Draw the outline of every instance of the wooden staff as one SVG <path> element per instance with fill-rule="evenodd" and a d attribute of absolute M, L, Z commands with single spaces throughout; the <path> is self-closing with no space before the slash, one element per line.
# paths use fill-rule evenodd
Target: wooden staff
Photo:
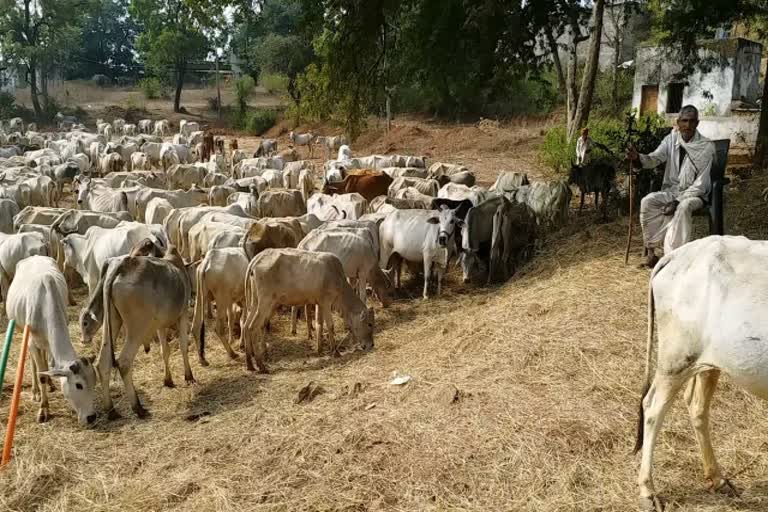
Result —
<path fill-rule="evenodd" d="M 629 221 L 627 239 L 625 254 L 625 265 L 627 265 L 629 256 L 633 233 L 634 215 L 634 201 L 633 178 L 632 161 L 628 160 L 629 184 Z"/>

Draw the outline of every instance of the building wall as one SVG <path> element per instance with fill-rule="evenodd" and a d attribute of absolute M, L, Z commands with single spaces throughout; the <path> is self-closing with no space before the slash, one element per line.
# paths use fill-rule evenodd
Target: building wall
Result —
<path fill-rule="evenodd" d="M 730 139 L 732 146 L 743 147 L 754 147 L 756 142 L 759 124 L 759 112 L 750 112 L 748 113 L 734 113 L 733 115 L 721 117 L 707 117 L 701 119 L 698 129 L 703 135 L 713 140 L 720 139 Z"/>
<path fill-rule="evenodd" d="M 658 113 L 662 114 L 666 113 L 670 83 L 682 82 L 686 83 L 683 94 L 683 105 L 692 104 L 704 112 L 708 112 L 712 115 L 726 115 L 730 113 L 735 77 L 735 55 L 728 57 L 723 57 L 722 65 L 717 65 L 708 72 L 704 73 L 698 71 L 686 78 L 681 78 L 676 76 L 681 70 L 681 65 L 670 58 L 662 49 L 654 47 L 642 47 L 638 49 L 635 76 L 632 107 L 639 109 L 641 105 L 643 85 L 658 85 L 659 89 L 658 102 Z M 711 56 L 710 52 L 702 49 L 702 54 Z M 710 94 L 712 99 L 707 99 Z"/>

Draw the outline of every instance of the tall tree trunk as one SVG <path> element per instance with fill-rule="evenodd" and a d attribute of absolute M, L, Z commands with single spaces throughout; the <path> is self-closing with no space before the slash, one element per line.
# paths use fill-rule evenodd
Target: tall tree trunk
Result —
<path fill-rule="evenodd" d="M 620 49 L 622 45 L 621 39 L 617 34 L 614 47 L 613 69 L 611 99 L 612 109 L 614 113 L 618 113 L 619 108 L 618 101 L 618 79 L 620 59 Z"/>
<path fill-rule="evenodd" d="M 596 0 L 593 11 L 593 26 L 589 52 L 585 68 L 580 94 L 573 121 L 571 124 L 569 132 L 569 141 L 573 139 L 580 128 L 585 125 L 588 121 L 591 109 L 595 82 L 599 65 L 599 56 L 601 44 L 605 0 Z"/>
<path fill-rule="evenodd" d="M 177 113 L 181 112 L 180 105 L 180 100 L 184 82 L 184 77 L 186 68 L 186 64 L 182 64 L 177 66 L 177 78 L 175 94 L 174 101 L 174 112 Z"/>
<path fill-rule="evenodd" d="M 761 109 L 758 132 L 756 140 L 754 159 L 753 163 L 755 168 L 762 170 L 768 168 L 768 105 L 763 104 Z M 764 80 L 763 94 L 762 98 L 768 98 L 768 79 Z M 768 62 L 766 65 L 766 72 L 768 72 Z"/>
<path fill-rule="evenodd" d="M 40 74 L 41 88 L 41 92 L 43 100 L 43 108 L 46 113 L 49 111 L 49 102 L 48 79 L 48 66 L 44 64 L 41 67 Z"/>
<path fill-rule="evenodd" d="M 569 59 L 567 73 L 566 93 L 567 123 L 567 133 L 571 134 L 571 127 L 574 119 L 576 107 L 576 101 L 578 94 L 576 80 L 578 65 L 577 44 L 574 40 L 574 42 L 569 49 Z"/>
<path fill-rule="evenodd" d="M 551 29 L 549 27 L 545 27 L 545 36 L 546 36 L 552 57 L 558 80 L 558 87 L 562 95 L 566 92 L 566 84 L 565 77 L 560 58 L 556 39 L 552 33 Z"/>
<path fill-rule="evenodd" d="M 39 100 L 37 78 L 37 63 L 36 58 L 32 57 L 29 64 L 29 71 L 30 93 L 34 111 L 35 111 L 35 116 L 38 121 L 42 120 L 42 111 Z"/>

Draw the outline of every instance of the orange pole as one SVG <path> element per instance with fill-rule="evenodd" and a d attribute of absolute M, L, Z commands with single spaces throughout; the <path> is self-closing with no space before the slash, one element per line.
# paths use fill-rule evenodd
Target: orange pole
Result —
<path fill-rule="evenodd" d="M 10 462 L 12 445 L 14 436 L 23 379 L 26 358 L 27 354 L 30 331 L 29 325 L 24 326 L 22 345 L 17 367 L 16 379 L 9 411 L 9 416 L 5 439 L 3 446 L 2 457 L 0 461 L 0 468 L 4 467 Z"/>

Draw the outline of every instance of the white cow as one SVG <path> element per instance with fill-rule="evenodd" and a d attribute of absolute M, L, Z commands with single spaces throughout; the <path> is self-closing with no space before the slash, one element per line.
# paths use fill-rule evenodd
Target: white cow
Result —
<path fill-rule="evenodd" d="M 296 146 L 307 146 L 310 158 L 312 156 L 312 144 L 315 139 L 315 135 L 311 132 L 300 134 L 291 131 L 288 135 L 288 139 Z"/>
<path fill-rule="evenodd" d="M 168 247 L 167 236 L 161 225 L 146 225 L 134 222 L 123 222 L 113 229 L 106 229 L 96 226 L 90 228 L 85 235 L 73 234 L 62 239 L 65 262 L 65 267 L 73 269 L 79 274 L 88 287 L 90 296 L 93 292 L 98 282 L 102 266 L 108 258 L 120 256 L 129 254 L 134 245 L 148 237 L 162 247 Z"/>
<path fill-rule="evenodd" d="M 398 210 L 389 214 L 380 226 L 380 267 L 387 268 L 393 263 L 395 273 L 394 278 L 395 288 L 400 286 L 401 260 L 416 263 L 423 263 L 424 277 L 423 298 L 428 299 L 428 287 L 434 264 L 437 277 L 437 295 L 441 292 L 442 276 L 447 269 L 450 258 L 455 250 L 455 236 L 462 226 L 456 211 L 445 207 L 441 211 L 413 210 Z M 400 256 L 395 262 L 389 262 L 394 255 Z"/>
<path fill-rule="evenodd" d="M 647 354 L 645 381 L 638 425 L 637 451 L 642 450 L 639 479 L 641 505 L 647 509 L 661 511 L 662 506 L 654 487 L 652 475 L 653 453 L 666 414 L 679 390 L 688 382 L 685 398 L 703 460 L 705 480 L 711 489 L 734 493 L 735 489 L 725 477 L 715 457 L 710 435 L 709 410 L 721 371 L 727 373 L 733 383 L 762 398 L 768 398 L 768 325 L 765 321 L 768 310 L 768 242 L 750 240 L 744 237 L 710 236 L 689 243 L 663 257 L 654 268 L 650 279 L 649 290 Z M 654 322 L 658 320 L 658 333 L 656 370 L 652 372 Z"/>
<path fill-rule="evenodd" d="M 148 134 L 152 132 L 153 128 L 153 121 L 149 119 L 143 119 L 138 122 L 138 131 L 143 134 Z"/>
<path fill-rule="evenodd" d="M 118 189 L 114 189 L 96 184 L 90 179 L 81 181 L 77 188 L 77 203 L 78 209 L 102 212 L 114 212 L 129 211 L 128 197 L 125 190 Z"/>
<path fill-rule="evenodd" d="M 243 249 L 239 247 L 213 249 L 209 250 L 197 268 L 196 277 L 196 299 L 192 324 L 192 332 L 197 341 L 200 363 L 204 366 L 209 365 L 205 359 L 205 320 L 206 303 L 208 296 L 212 295 L 216 305 L 216 333 L 227 353 L 232 360 L 238 358 L 232 347 L 234 327 L 241 317 L 236 310 L 237 306 L 244 307 L 244 278 L 249 262 Z M 225 336 L 225 322 L 228 329 Z"/>
<path fill-rule="evenodd" d="M 332 229 L 318 229 L 311 232 L 300 242 L 296 248 L 318 252 L 328 252 L 338 257 L 343 266 L 346 276 L 356 284 L 359 297 L 365 303 L 367 284 L 371 285 L 385 308 L 390 304 L 389 292 L 390 284 L 389 280 L 379 267 L 378 262 L 378 253 L 375 249 L 368 233 L 364 234 L 342 228 Z"/>
<path fill-rule="evenodd" d="M 181 161 L 180 157 L 173 145 L 163 145 L 160 151 L 160 164 L 162 169 L 166 172 L 174 165 L 179 165 Z"/>
<path fill-rule="evenodd" d="M 6 234 L 0 234 L 0 290 L 3 296 L 7 293 L 9 287 L 15 276 L 19 262 L 33 255 L 41 255 L 45 256 L 49 255 L 47 239 L 42 234 L 35 232 L 28 233 Z"/>
<path fill-rule="evenodd" d="M 20 263 L 17 269 L 17 277 L 8 291 L 6 309 L 9 319 L 14 319 L 20 329 L 28 325 L 30 329 L 29 346 L 32 358 L 33 372 L 33 397 L 41 401 L 37 417 L 38 422 L 45 422 L 49 417 L 48 382 L 41 382 L 39 376 L 59 379 L 62 395 L 76 414 L 81 425 L 93 423 L 96 419 L 94 390 L 96 383 L 96 372 L 90 361 L 77 355 L 70 339 L 66 309 L 68 290 L 64 277 L 57 267 L 53 259 L 43 256 L 33 256 Z M 49 360 L 53 363 L 53 367 L 48 367 Z"/>
<path fill-rule="evenodd" d="M 155 122 L 154 127 L 154 135 L 162 137 L 166 136 L 170 134 L 170 122 L 167 120 L 160 120 Z"/>
<path fill-rule="evenodd" d="M 142 152 L 136 152 L 131 155 L 131 170 L 148 170 L 151 168 L 148 156 Z"/>
<path fill-rule="evenodd" d="M 162 225 L 165 219 L 174 208 L 174 207 L 167 199 L 160 197 L 153 197 L 147 204 L 143 219 L 148 224 L 160 224 Z"/>

